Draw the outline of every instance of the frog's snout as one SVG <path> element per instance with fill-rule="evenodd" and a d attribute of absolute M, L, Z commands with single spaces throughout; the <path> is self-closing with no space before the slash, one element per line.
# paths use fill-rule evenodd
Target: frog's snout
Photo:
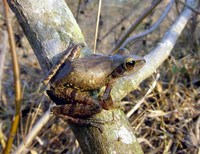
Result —
<path fill-rule="evenodd" d="M 143 58 L 142 60 L 141 58 L 141 63 L 144 65 L 146 62 L 147 61 Z"/>
<path fill-rule="evenodd" d="M 142 67 L 143 67 L 146 62 L 147 61 L 143 58 L 142 58 L 138 60 L 137 60 L 135 65 L 135 69 L 136 71 Z"/>

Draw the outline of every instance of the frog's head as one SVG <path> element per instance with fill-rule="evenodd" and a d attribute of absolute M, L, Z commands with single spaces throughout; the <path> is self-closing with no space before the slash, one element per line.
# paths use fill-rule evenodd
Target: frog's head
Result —
<path fill-rule="evenodd" d="M 117 54 L 113 56 L 114 61 L 115 61 L 114 63 L 118 65 L 115 65 L 113 71 L 111 72 L 111 76 L 114 78 L 119 78 L 117 77 L 125 76 L 137 71 L 141 68 L 143 67 L 146 62 L 144 58 L 136 55 L 131 55 L 128 50 L 124 49 L 120 49 L 118 53 Z"/>

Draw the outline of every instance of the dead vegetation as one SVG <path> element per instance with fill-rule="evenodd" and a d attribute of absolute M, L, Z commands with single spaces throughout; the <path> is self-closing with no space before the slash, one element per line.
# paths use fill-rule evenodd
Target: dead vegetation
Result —
<path fill-rule="evenodd" d="M 195 16 L 188 25 L 177 42 L 176 46 L 173 50 L 171 55 L 155 73 L 141 84 L 138 89 L 132 92 L 122 100 L 123 108 L 131 123 L 141 145 L 144 153 L 155 154 L 163 153 L 184 154 L 191 153 L 195 154 L 200 153 L 200 57 L 200 48 L 199 17 Z M 36 59 L 13 14 L 12 16 L 12 26 L 14 27 L 15 39 L 17 47 L 17 54 L 21 71 L 20 76 L 23 92 L 23 98 L 21 110 L 21 119 L 13 149 L 17 149 L 16 148 L 33 126 L 36 121 L 48 108 L 50 104 L 50 100 L 43 94 L 38 92 L 38 87 L 44 76 L 40 69 Z M 142 1 L 137 3 L 128 2 L 110 3 L 108 2 L 103 5 L 101 14 L 97 50 L 106 53 L 120 36 L 124 33 L 137 17 L 141 10 L 149 3 Z M 29 148 L 31 152 L 44 153 L 82 153 L 72 132 L 64 121 L 53 117 L 43 129 L 42 129 Z M 4 147 L 15 110 L 14 103 L 13 75 L 10 53 L 7 51 L 3 72 L 0 107 L 0 130 L 1 152 Z M 135 54 L 144 55 L 153 48 L 160 39 L 162 35 L 170 26 L 177 14 L 175 6 L 159 29 L 150 35 L 129 44 L 128 48 Z M 95 16 L 97 12 L 98 2 L 90 2 L 86 3 L 82 2 L 79 9 L 78 22 L 89 45 L 92 49 L 95 30 Z M 134 33 L 144 30 L 154 22 L 162 12 L 166 3 L 162 3 L 151 16 L 147 17 Z M 3 16 L 1 12 L 0 19 L 0 32 L 3 33 L 5 25 Z M 77 3 L 73 1 L 68 1 L 76 17 Z M 1 48 L 5 45 L 3 39 L 5 38 L 0 38 L 0 44 Z M 136 110 L 132 111 L 137 103 L 141 103 Z M 115 26 L 116 28 L 111 29 L 118 21 L 121 24 Z M 182 5 L 177 5 L 180 10 Z M 114 4 L 115 8 L 110 9 Z"/>

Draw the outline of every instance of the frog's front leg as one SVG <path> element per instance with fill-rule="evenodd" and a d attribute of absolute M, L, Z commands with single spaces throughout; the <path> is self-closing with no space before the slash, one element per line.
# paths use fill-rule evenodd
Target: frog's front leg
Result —
<path fill-rule="evenodd" d="M 112 87 L 113 83 L 111 82 L 107 84 L 106 87 L 105 92 L 104 90 L 103 96 L 99 99 L 103 102 L 102 107 L 107 110 L 108 110 L 115 107 L 110 94 Z"/>
<path fill-rule="evenodd" d="M 44 85 L 47 85 L 49 82 L 57 72 L 61 66 L 66 60 L 71 61 L 74 59 L 79 57 L 81 48 L 79 47 L 82 45 L 77 45 L 71 44 L 65 52 L 57 62 L 50 70 L 46 76 L 43 81 Z"/>

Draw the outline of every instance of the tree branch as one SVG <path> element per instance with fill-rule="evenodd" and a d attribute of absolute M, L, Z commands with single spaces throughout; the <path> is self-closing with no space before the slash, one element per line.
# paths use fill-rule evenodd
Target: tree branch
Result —
<path fill-rule="evenodd" d="M 187 7 L 193 11 L 198 14 L 200 14 L 200 12 L 199 8 L 194 8 L 191 6 L 179 0 L 176 0 L 176 3 L 179 3 Z"/>
<path fill-rule="evenodd" d="M 27 38 L 30 43 L 44 73 L 47 73 L 50 68 L 52 67 L 52 63 L 56 62 L 61 52 L 65 51 L 68 46 L 72 41 L 75 43 L 85 43 L 84 37 L 83 37 L 80 29 L 73 16 L 73 15 L 64 1 L 52 1 L 44 0 L 39 2 L 39 4 L 31 0 L 27 1 L 17 1 L 7 0 L 11 8 L 16 15 L 21 26 L 24 31 Z"/>
<path fill-rule="evenodd" d="M 171 27 L 165 34 L 163 38 L 160 42 L 155 48 L 155 49 L 145 56 L 146 63 L 145 66 L 135 73 L 130 75 L 129 77 L 126 77 L 119 80 L 117 82 L 114 86 L 111 92 L 111 96 L 114 101 L 119 101 L 130 92 L 136 88 L 137 88 L 140 83 L 147 78 L 153 73 L 154 73 L 159 66 L 167 59 L 171 52 L 178 38 L 181 34 L 192 14 L 192 10 L 188 9 L 190 8 L 185 7 L 181 14 L 179 16 L 175 21 Z M 196 4 L 195 0 L 186 0 L 186 4 L 191 6 L 195 6 Z"/>
<path fill-rule="evenodd" d="M 149 34 L 150 34 L 158 28 L 159 26 L 164 20 L 168 14 L 172 7 L 174 3 L 174 0 L 171 0 L 160 17 L 150 28 L 136 35 L 132 36 L 131 36 L 128 38 L 126 40 L 121 46 L 121 48 L 125 48 L 125 45 L 126 47 L 128 43 L 133 42 L 133 41 L 143 37 Z"/>
<path fill-rule="evenodd" d="M 135 30 L 140 23 L 155 9 L 158 4 L 162 2 L 161 0 L 157 0 L 153 1 L 152 5 L 146 9 L 144 9 L 144 11 L 141 15 L 133 24 L 128 30 L 117 43 L 113 49 L 112 50 L 113 53 L 116 53 L 119 48 L 120 48 L 123 43 L 129 36 L 133 31 L 134 30 Z"/>

